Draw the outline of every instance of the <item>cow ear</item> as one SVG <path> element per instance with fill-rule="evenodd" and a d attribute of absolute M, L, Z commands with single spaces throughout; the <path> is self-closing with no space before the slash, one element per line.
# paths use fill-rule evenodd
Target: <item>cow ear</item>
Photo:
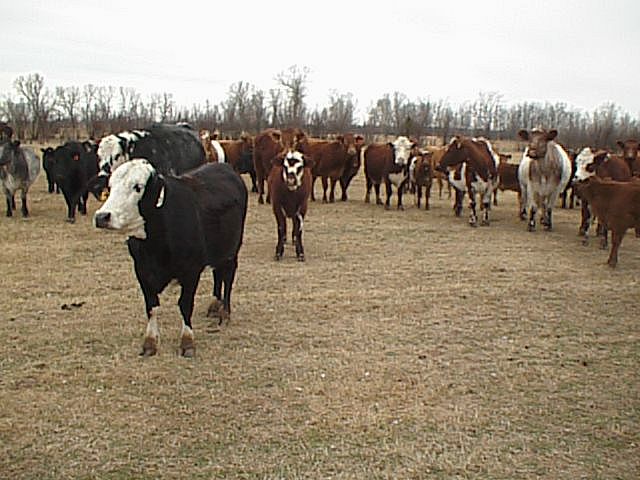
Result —
<path fill-rule="evenodd" d="M 344 144 L 344 136 L 340 134 L 338 135 L 336 135 L 336 141 L 337 141 Z"/>
<path fill-rule="evenodd" d="M 558 133 L 559 132 L 555 129 L 553 129 L 549 131 L 546 136 L 546 140 L 549 141 L 553 140 L 557 137 Z"/>
<path fill-rule="evenodd" d="M 284 162 L 285 152 L 283 151 L 276 155 L 271 161 L 271 163 L 272 167 L 281 166 L 282 166 Z"/>
<path fill-rule="evenodd" d="M 619 140 L 615 143 L 622 149 L 624 149 L 625 145 L 622 141 Z"/>
<path fill-rule="evenodd" d="M 394 149 L 394 144 L 392 142 L 388 142 L 387 144 L 393 151 Z"/>
<path fill-rule="evenodd" d="M 363 136 L 358 134 L 358 135 L 355 136 L 355 142 L 357 146 L 361 146 L 364 142 L 364 138 Z"/>
<path fill-rule="evenodd" d="M 518 136 L 523 140 L 528 141 L 529 139 L 529 134 L 527 130 L 523 129 L 522 129 L 518 131 Z"/>
<path fill-rule="evenodd" d="M 601 163 L 607 158 L 608 154 L 609 153 L 605 150 L 599 150 L 594 154 L 593 161 L 596 165 L 602 164 Z"/>

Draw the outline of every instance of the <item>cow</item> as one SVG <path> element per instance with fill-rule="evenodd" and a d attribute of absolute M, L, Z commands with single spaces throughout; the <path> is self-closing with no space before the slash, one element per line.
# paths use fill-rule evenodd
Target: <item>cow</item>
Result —
<path fill-rule="evenodd" d="M 629 182 L 621 182 L 600 178 L 597 174 L 586 180 L 576 184 L 577 193 L 581 198 L 589 203 L 595 215 L 612 233 L 612 244 L 610 253 L 607 263 L 612 268 L 616 267 L 618 260 L 618 251 L 622 240 L 628 228 L 640 229 L 640 180 L 635 179 Z"/>
<path fill-rule="evenodd" d="M 275 253 L 275 260 L 280 261 L 283 255 L 286 236 L 286 217 L 291 218 L 293 225 L 293 237 L 297 260 L 301 262 L 305 260 L 302 238 L 304 227 L 304 220 L 307 210 L 312 184 L 312 175 L 313 161 L 309 159 L 300 151 L 289 149 L 275 156 L 268 178 L 269 189 L 273 212 L 276 219 L 278 238 Z"/>
<path fill-rule="evenodd" d="M 519 165 L 508 162 L 512 155 L 504 156 L 500 154 L 500 162 L 498 166 L 498 170 L 499 180 L 498 189 L 502 191 L 506 190 L 516 192 L 517 196 L 519 209 L 518 211 L 520 220 L 526 220 L 526 209 L 523 202 L 518 174 Z M 495 199 L 497 195 L 497 189 L 494 198 L 494 206 L 496 203 Z"/>
<path fill-rule="evenodd" d="M 571 173 L 571 163 L 567 154 L 561 146 L 553 140 L 557 137 L 557 130 L 534 129 L 530 132 L 523 129 L 518 132 L 519 137 L 527 143 L 518 171 L 518 176 L 525 206 L 528 213 L 528 231 L 535 231 L 537 210 L 541 210 L 541 223 L 548 230 L 552 230 L 552 212 L 559 195 L 565 188 L 570 179 Z"/>
<path fill-rule="evenodd" d="M 54 176 L 55 174 L 54 170 L 55 162 L 53 154 L 55 148 L 51 147 L 47 147 L 45 148 L 41 148 L 42 156 L 42 167 L 45 172 L 47 181 L 47 187 L 48 193 L 60 193 L 60 187 L 56 184 Z"/>
<path fill-rule="evenodd" d="M 249 174 L 252 182 L 252 192 L 257 192 L 256 175 L 253 160 L 253 140 L 250 135 L 243 133 L 238 140 L 221 140 L 218 142 L 225 158 L 225 161 L 231 165 L 238 174 Z"/>
<path fill-rule="evenodd" d="M 74 223 L 76 208 L 83 215 L 87 214 L 88 186 L 88 180 L 96 176 L 98 172 L 98 157 L 94 148 L 89 142 L 81 142 L 70 141 L 54 149 L 51 154 L 45 151 L 45 155 L 52 155 L 53 175 L 55 183 L 62 191 L 67 207 L 67 223 Z"/>
<path fill-rule="evenodd" d="M 640 144 L 637 140 L 633 139 L 629 139 L 625 141 L 618 140 L 616 143 L 620 147 L 622 151 L 622 155 L 624 159 L 628 164 L 631 171 L 632 175 L 636 176 L 640 176 L 640 158 L 638 158 L 638 153 L 640 149 Z"/>
<path fill-rule="evenodd" d="M 561 203 L 561 208 L 566 209 L 566 208 L 573 209 L 575 204 L 575 192 L 573 188 L 573 182 L 569 181 L 567 185 L 560 195 Z M 571 172 L 570 177 L 572 180 L 576 172 L 577 166 L 576 160 L 577 154 L 576 150 L 564 148 L 571 162 Z M 570 199 L 567 205 L 567 197 Z"/>
<path fill-rule="evenodd" d="M 258 203 L 263 204 L 265 200 L 264 184 L 268 181 L 268 177 L 274 161 L 279 154 L 289 149 L 296 150 L 299 144 L 304 142 L 306 135 L 303 131 L 297 128 L 276 129 L 272 128 L 268 128 L 256 136 L 254 140 L 253 161 L 256 174 L 256 180 L 258 192 Z M 270 192 L 266 193 L 266 202 L 270 203 Z"/>
<path fill-rule="evenodd" d="M 0 144 L 0 177 L 7 204 L 6 217 L 13 217 L 13 212 L 16 208 L 15 197 L 15 191 L 21 190 L 21 212 L 23 217 L 29 217 L 29 211 L 27 205 L 27 194 L 30 187 L 36 179 L 40 171 L 40 161 L 35 152 L 30 148 L 21 146 L 19 139 Z"/>
<path fill-rule="evenodd" d="M 579 183 L 585 181 L 594 176 L 602 178 L 609 178 L 616 181 L 626 182 L 631 180 L 631 172 L 628 163 L 621 157 L 610 155 L 607 151 L 601 150 L 595 152 L 589 147 L 584 147 L 576 157 L 576 170 L 571 182 L 574 186 Z M 583 236 L 583 244 L 587 246 L 589 239 L 588 234 L 590 225 L 591 215 L 591 209 L 587 200 L 583 200 L 581 206 L 581 222 L 578 234 Z M 597 230 L 601 237 L 600 245 L 603 250 L 607 248 L 608 235 L 606 226 L 600 220 Z"/>
<path fill-rule="evenodd" d="M 339 180 L 341 188 L 341 201 L 348 201 L 347 190 L 352 180 L 358 172 L 362 163 L 361 156 L 361 151 L 364 145 L 364 136 L 355 133 L 354 138 L 356 149 L 356 154 L 348 158 L 342 175 Z"/>
<path fill-rule="evenodd" d="M 312 177 L 311 200 L 315 201 L 314 187 L 316 179 L 320 177 L 322 182 L 323 192 L 322 203 L 331 203 L 335 202 L 335 187 L 344 173 L 348 163 L 353 164 L 353 159 L 357 157 L 357 150 L 355 136 L 352 134 L 345 135 L 338 135 L 335 140 L 324 140 L 309 138 L 305 138 L 302 143 L 298 146 L 298 150 L 304 154 L 306 158 L 312 158 L 314 165 L 312 172 Z M 330 185 L 329 195 L 327 197 L 327 191 Z M 346 191 L 343 187 L 343 193 L 346 197 Z"/>
<path fill-rule="evenodd" d="M 431 186 L 432 188 L 433 175 L 431 167 L 431 159 L 434 153 L 427 151 L 421 151 L 419 155 L 412 157 L 409 169 L 409 174 L 410 180 L 416 195 L 416 203 L 418 208 L 421 208 L 421 203 L 423 188 L 425 189 L 425 210 L 429 210 L 429 205 Z"/>
<path fill-rule="evenodd" d="M 439 171 L 446 172 L 464 163 L 466 164 L 464 175 L 466 189 L 470 202 L 470 211 L 469 224 L 475 228 L 479 222 L 476 210 L 476 195 L 480 195 L 481 203 L 481 208 L 484 212 L 482 225 L 489 225 L 490 221 L 489 216 L 492 196 L 499 183 L 497 167 L 499 163 L 499 159 L 488 140 L 484 139 L 469 138 L 454 136 L 448 145 L 438 167 Z"/>
<path fill-rule="evenodd" d="M 219 133 L 216 129 L 213 133 L 206 129 L 201 129 L 199 132 L 199 136 L 205 153 L 206 161 L 209 162 L 218 162 L 225 163 L 224 150 L 223 152 L 218 139 Z"/>
<path fill-rule="evenodd" d="M 498 168 L 498 175 L 500 179 L 500 165 L 503 164 L 508 164 L 508 163 L 512 157 L 512 155 L 511 154 L 507 154 L 497 153 L 499 159 Z M 493 199 L 493 206 L 497 206 L 498 204 L 498 191 L 499 189 L 503 191 L 504 191 L 504 189 L 500 189 L 500 181 L 498 187 L 494 192 Z"/>
<path fill-rule="evenodd" d="M 13 135 L 13 130 L 6 122 L 0 121 L 0 144 L 2 144 L 6 143 L 10 141 Z"/>
<path fill-rule="evenodd" d="M 439 165 L 440 161 L 446 150 L 446 147 L 428 147 L 428 151 L 432 152 L 431 161 L 431 168 L 433 175 L 433 177 L 436 181 L 438 185 L 438 198 L 442 198 L 442 193 L 443 187 L 446 183 L 448 195 L 448 198 L 451 198 L 452 190 L 451 192 L 452 185 L 447 174 L 437 170 L 437 166 Z"/>
<path fill-rule="evenodd" d="M 163 175 L 147 159 L 132 159 L 114 171 L 109 181 L 110 195 L 104 204 L 94 213 L 94 227 L 125 232 L 129 235 L 127 243 L 139 284 L 143 294 L 148 322 L 141 355 L 150 356 L 157 352 L 159 333 L 157 320 L 154 309 L 159 306 L 159 295 L 173 278 L 182 286 L 178 303 L 183 322 L 181 335 L 180 352 L 182 356 L 191 357 L 195 355 L 194 335 L 191 321 L 195 295 L 201 273 L 207 265 L 213 269 L 213 300 L 208 309 L 207 316 L 219 316 L 219 324 L 229 319 L 231 311 L 231 291 L 238 263 L 238 253 L 242 243 L 247 207 L 248 193 L 244 183 L 229 165 L 208 163 L 179 176 Z"/>
<path fill-rule="evenodd" d="M 396 186 L 398 198 L 397 206 L 398 210 L 403 210 L 402 195 L 409 178 L 409 164 L 411 159 L 417 152 L 416 143 L 410 140 L 405 136 L 398 136 L 394 142 L 370 144 L 362 150 L 364 169 L 366 180 L 366 188 L 365 203 L 370 203 L 370 192 L 373 185 L 375 192 L 377 205 L 383 205 L 380 195 L 380 185 L 384 181 L 386 189 L 385 209 L 389 209 L 392 192 L 392 184 Z"/>
<path fill-rule="evenodd" d="M 108 192 L 108 178 L 116 168 L 132 158 L 146 158 L 160 173 L 178 175 L 202 164 L 206 161 L 205 153 L 197 133 L 187 125 L 154 124 L 142 130 L 127 131 L 104 137 L 100 142 L 97 153 L 99 158 L 99 173 L 89 181 L 89 190 L 99 199 L 104 200 Z"/>

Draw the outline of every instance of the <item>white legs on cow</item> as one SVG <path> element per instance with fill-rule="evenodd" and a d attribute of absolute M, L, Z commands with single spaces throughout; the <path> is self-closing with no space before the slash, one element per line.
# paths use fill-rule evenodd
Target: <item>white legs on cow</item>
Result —
<path fill-rule="evenodd" d="M 143 345 L 141 355 L 144 356 L 151 356 L 157 354 L 157 348 L 159 340 L 159 330 L 156 315 L 152 309 L 148 316 L 148 321 Z"/>

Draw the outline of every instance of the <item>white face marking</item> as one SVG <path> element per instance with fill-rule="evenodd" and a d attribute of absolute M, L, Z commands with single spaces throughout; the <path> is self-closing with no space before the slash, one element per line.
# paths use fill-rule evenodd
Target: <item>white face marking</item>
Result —
<path fill-rule="evenodd" d="M 221 145 L 217 140 L 211 140 L 211 144 L 215 151 L 219 163 L 226 163 L 225 153 L 224 150 Z"/>
<path fill-rule="evenodd" d="M 595 175 L 595 171 L 591 172 L 587 171 L 587 166 L 593 162 L 594 158 L 594 152 L 588 147 L 582 149 L 576 158 L 576 171 L 573 178 L 573 182 L 577 182 L 585 180 L 594 175 Z"/>
<path fill-rule="evenodd" d="M 108 135 L 101 140 L 97 150 L 97 154 L 99 158 L 99 165 L 101 173 L 105 171 L 105 167 L 109 166 L 109 171 L 111 172 L 121 164 L 127 160 L 126 152 L 123 151 L 119 138 L 115 135 Z"/>
<path fill-rule="evenodd" d="M 155 170 L 146 159 L 134 159 L 115 170 L 110 178 L 110 195 L 104 204 L 96 211 L 95 216 L 107 213 L 109 214 L 109 222 L 107 228 L 125 231 L 137 238 L 146 239 L 146 234 L 144 228 L 145 221 L 139 212 L 138 204 L 143 195 L 147 182 Z"/>
<path fill-rule="evenodd" d="M 408 138 L 404 136 L 400 136 L 393 142 L 394 150 L 394 160 L 396 164 L 401 165 L 405 165 L 409 162 L 411 154 L 412 142 Z"/>
<path fill-rule="evenodd" d="M 283 161 L 283 178 L 289 190 L 296 190 L 301 186 L 304 172 L 304 157 L 302 153 L 297 151 L 289 151 L 286 155 Z"/>

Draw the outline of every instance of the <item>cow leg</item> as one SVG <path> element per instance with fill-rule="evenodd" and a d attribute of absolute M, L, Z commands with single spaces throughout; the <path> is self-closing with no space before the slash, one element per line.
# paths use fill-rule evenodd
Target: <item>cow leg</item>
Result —
<path fill-rule="evenodd" d="M 75 223 L 75 212 L 77 205 L 78 207 L 79 200 L 77 197 L 69 195 L 66 191 L 63 190 L 63 194 L 68 209 L 66 221 L 69 223 Z"/>
<path fill-rule="evenodd" d="M 457 189 L 455 189 L 455 196 L 453 210 L 454 208 L 454 213 L 456 217 L 460 217 L 462 212 L 462 204 L 464 196 L 464 192 L 461 191 Z"/>
<path fill-rule="evenodd" d="M 430 198 L 431 183 L 430 185 L 430 183 L 425 186 L 425 210 L 429 210 L 430 208 L 429 202 Z"/>
<path fill-rule="evenodd" d="M 422 186 L 416 184 L 415 189 L 416 196 L 417 200 L 417 207 L 419 210 L 421 206 L 422 190 Z"/>
<path fill-rule="evenodd" d="M 264 187 L 265 179 L 263 174 L 262 173 L 258 173 L 256 172 L 257 179 L 258 197 L 258 203 L 260 204 L 264 204 Z"/>
<path fill-rule="evenodd" d="M 402 203 L 402 199 L 404 191 L 405 191 L 407 186 L 407 182 L 406 181 L 402 183 L 401 183 L 397 190 L 398 201 L 397 205 L 397 209 L 403 211 L 404 207 Z"/>
<path fill-rule="evenodd" d="M 297 213 L 293 218 L 293 226 L 295 241 L 296 258 L 302 263 L 305 259 L 304 254 L 304 250 L 302 240 L 304 225 L 304 218 L 301 213 Z"/>
<path fill-rule="evenodd" d="M 334 178 L 330 178 L 330 188 L 329 199 L 329 203 L 334 203 L 335 201 L 335 189 L 338 179 Z"/>
<path fill-rule="evenodd" d="M 341 177 L 339 181 L 340 182 L 341 190 L 341 201 L 347 201 L 347 189 L 348 183 L 344 180 Z"/>
<path fill-rule="evenodd" d="M 145 336 L 142 348 L 141 356 L 152 356 L 156 354 L 159 340 L 159 330 L 156 316 L 153 309 L 159 306 L 159 300 L 158 296 L 150 291 L 148 286 L 141 284 L 146 307 L 146 312 L 148 320 Z"/>
<path fill-rule="evenodd" d="M 251 192 L 254 193 L 258 192 L 258 190 L 256 180 L 256 172 L 254 171 L 250 171 L 249 174 L 251 178 L 252 183 L 252 187 Z"/>
<path fill-rule="evenodd" d="M 612 229 L 612 245 L 610 255 L 608 259 L 608 264 L 611 268 L 615 268 L 617 264 L 618 258 L 618 250 L 625 233 L 624 229 L 620 234 L 617 230 Z"/>
<path fill-rule="evenodd" d="M 603 223 L 599 222 L 597 226 L 597 235 L 600 236 L 600 249 L 607 249 L 608 245 L 608 231 L 607 227 Z"/>
<path fill-rule="evenodd" d="M 496 189 L 493 193 L 493 204 L 494 206 L 498 206 L 498 189 Z"/>
<path fill-rule="evenodd" d="M 477 227 L 477 218 L 476 207 L 475 192 L 469 189 L 468 194 L 470 200 L 470 204 L 469 205 L 470 211 L 469 224 L 473 227 Z"/>
<path fill-rule="evenodd" d="M 6 206 L 7 206 L 6 212 L 6 216 L 8 217 L 12 217 L 13 213 L 12 213 L 15 208 L 14 203 L 15 205 L 14 196 L 9 191 L 5 189 Z"/>
<path fill-rule="evenodd" d="M 386 179 L 385 180 L 385 188 L 386 194 L 385 209 L 388 210 L 390 209 L 391 198 L 392 194 L 392 188 L 390 180 Z M 400 188 L 398 188 L 398 194 L 400 197 L 401 193 Z"/>
<path fill-rule="evenodd" d="M 376 205 L 383 205 L 383 203 L 380 197 L 380 185 L 381 184 L 378 183 L 374 184 L 374 188 L 376 197 Z"/>
<path fill-rule="evenodd" d="M 182 282 L 181 292 L 178 303 L 182 315 L 183 321 L 181 336 L 180 353 L 182 356 L 190 358 L 195 356 L 195 348 L 194 337 L 191 320 L 193 310 L 195 293 L 199 277 L 197 276 L 194 278 Z"/>
<path fill-rule="evenodd" d="M 437 180 L 438 185 L 439 189 L 438 195 L 440 200 L 442 197 L 443 182 L 442 179 L 438 177 Z M 450 195 L 450 190 L 449 192 L 449 197 Z"/>
<path fill-rule="evenodd" d="M 583 245 L 588 245 L 588 234 L 590 226 L 591 216 L 590 210 L 589 206 L 587 202 L 583 200 L 581 207 L 581 223 L 579 229 L 579 235 L 584 237 L 583 240 Z"/>
<path fill-rule="evenodd" d="M 328 203 L 327 195 L 328 183 L 328 178 L 322 175 L 321 180 L 323 190 L 323 194 L 322 203 Z"/>
<path fill-rule="evenodd" d="M 29 212 L 27 206 L 27 193 L 25 189 L 24 188 L 21 192 L 21 212 L 23 217 L 25 218 L 29 216 Z"/>
<path fill-rule="evenodd" d="M 368 176 L 366 178 L 366 192 L 365 196 L 364 203 L 370 203 L 370 193 L 372 186 L 372 182 Z"/>
<path fill-rule="evenodd" d="M 275 212 L 276 219 L 277 223 L 277 231 L 278 237 L 275 254 L 275 260 L 277 261 L 281 259 L 283 255 L 284 251 L 284 246 L 286 238 L 286 218 L 284 214 L 279 207 Z"/>
<path fill-rule="evenodd" d="M 87 210 L 88 192 L 85 192 L 80 196 L 79 201 L 78 209 L 79 211 L 82 215 L 86 215 L 87 214 Z"/>
<path fill-rule="evenodd" d="M 483 211 L 484 209 L 483 215 L 483 219 L 481 224 L 484 226 L 489 226 L 490 224 L 489 214 L 491 205 L 491 201 L 485 201 L 487 202 L 483 202 Z"/>
<path fill-rule="evenodd" d="M 545 228 L 545 230 L 550 231 L 552 230 L 552 208 L 546 205 L 543 209 L 543 215 L 541 221 Z"/>
<path fill-rule="evenodd" d="M 536 219 L 535 219 L 537 211 L 536 207 L 532 205 L 530 208 L 529 212 L 528 231 L 532 232 L 535 231 L 536 225 Z"/>

